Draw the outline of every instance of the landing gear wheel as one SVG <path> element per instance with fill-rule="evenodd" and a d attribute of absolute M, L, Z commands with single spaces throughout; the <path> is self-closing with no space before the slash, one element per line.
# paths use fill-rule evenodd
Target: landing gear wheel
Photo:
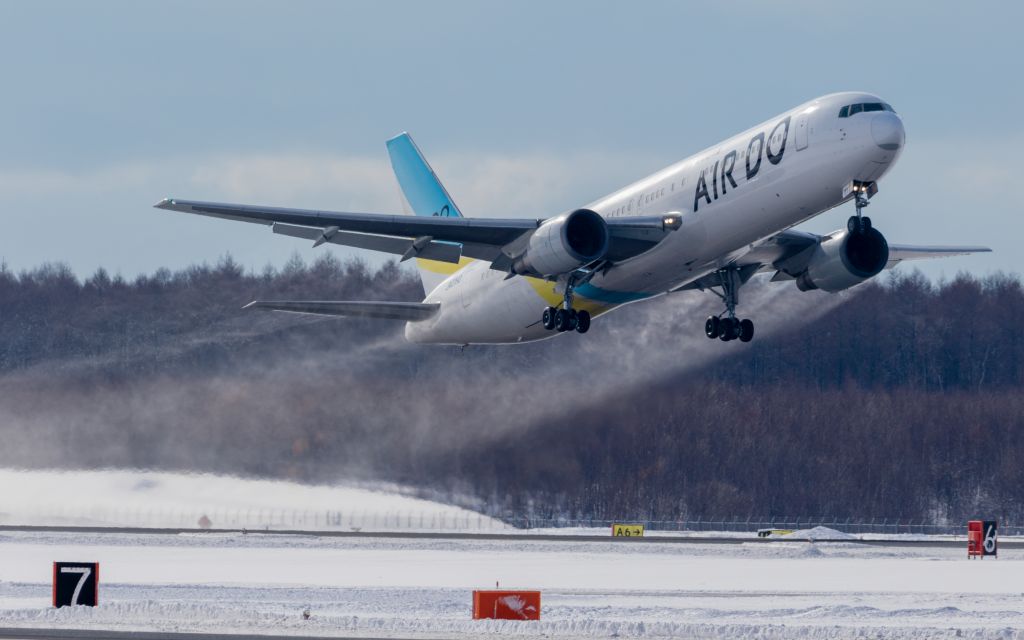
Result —
<path fill-rule="evenodd" d="M 739 338 L 741 342 L 749 342 L 752 340 L 754 333 L 754 326 L 752 321 L 748 319 L 745 319 L 739 322 Z"/>
<path fill-rule="evenodd" d="M 705 326 L 705 335 L 710 339 L 714 339 L 719 337 L 720 325 L 720 320 L 718 316 L 709 316 L 706 321 Z"/>
<path fill-rule="evenodd" d="M 572 329 L 571 325 L 572 319 L 570 311 L 563 309 L 558 309 L 555 314 L 555 322 L 554 327 L 556 331 L 563 332 Z"/>
<path fill-rule="evenodd" d="M 855 216 L 848 218 L 847 228 L 850 234 L 866 233 L 872 229 L 872 223 L 870 218 L 866 216 Z"/>
<path fill-rule="evenodd" d="M 577 318 L 576 331 L 581 334 L 585 333 L 590 329 L 591 319 L 589 312 L 584 310 L 578 311 Z"/>
<path fill-rule="evenodd" d="M 553 330 L 555 327 L 555 323 L 556 309 L 552 307 L 546 307 L 543 312 L 542 317 L 542 324 L 546 330 Z"/>
<path fill-rule="evenodd" d="M 720 320 L 719 339 L 724 342 L 733 340 L 739 337 L 739 321 L 735 318 L 724 318 Z"/>

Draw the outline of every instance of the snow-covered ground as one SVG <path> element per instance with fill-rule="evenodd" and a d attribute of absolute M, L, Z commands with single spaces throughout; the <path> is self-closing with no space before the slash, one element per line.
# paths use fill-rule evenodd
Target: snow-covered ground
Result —
<path fill-rule="evenodd" d="M 1024 637 L 1024 551 L 1002 550 L 998 560 L 968 561 L 959 549 L 869 547 L 855 543 L 632 544 L 619 542 L 457 541 L 226 534 L 146 535 L 142 534 L 0 533 L 0 627 L 36 626 L 104 629 L 420 637 L 546 636 L 557 638 L 623 637 L 744 638 L 883 638 Z M 541 622 L 471 621 L 471 590 L 494 587 L 497 582 L 503 588 L 541 589 L 544 609 Z M 50 563 L 55 560 L 101 562 L 100 607 L 50 609 Z"/>
<path fill-rule="evenodd" d="M 252 479 L 213 475 L 119 470 L 91 471 L 35 471 L 0 469 L 0 525 L 95 525 L 187 528 L 200 527 L 200 521 L 213 528 L 350 530 L 443 529 L 493 530 L 506 528 L 505 524 L 472 511 L 404 495 L 398 487 L 365 488 L 349 486 L 312 486 L 289 482 Z"/>
<path fill-rule="evenodd" d="M 695 542 L 659 544 L 625 541 L 464 540 L 353 538 L 205 532 L 176 535 L 110 533 L 0 532 L 0 626 L 430 638 L 541 636 L 556 638 L 650 637 L 711 638 L 930 638 L 991 637 L 1024 639 L 1024 550 L 1003 548 L 998 560 L 968 561 L 962 548 L 868 546 L 855 542 L 819 542 L 847 538 L 837 531 L 817 529 L 793 533 L 807 542 L 714 544 Z M 505 525 L 469 511 L 410 497 L 400 492 L 348 487 L 320 487 L 212 476 L 116 471 L 59 473 L 0 470 L 0 524 L 89 524 L 194 527 L 205 514 L 214 528 L 405 529 L 501 530 Z M 544 593 L 541 622 L 471 621 L 471 591 L 495 587 L 539 589 Z M 100 607 L 51 609 L 51 562 L 56 561 L 101 562 Z M 602 529 L 533 530 L 538 533 L 609 535 Z M 729 534 L 702 532 L 690 536 L 753 537 L 755 532 Z"/>

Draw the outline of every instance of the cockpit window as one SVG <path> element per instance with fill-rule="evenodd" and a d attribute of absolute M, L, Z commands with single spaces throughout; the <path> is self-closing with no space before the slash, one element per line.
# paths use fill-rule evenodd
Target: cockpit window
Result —
<path fill-rule="evenodd" d="M 861 103 L 844 106 L 840 109 L 838 118 L 844 118 L 849 117 L 862 112 L 887 111 L 895 113 L 894 109 L 888 103 Z"/>

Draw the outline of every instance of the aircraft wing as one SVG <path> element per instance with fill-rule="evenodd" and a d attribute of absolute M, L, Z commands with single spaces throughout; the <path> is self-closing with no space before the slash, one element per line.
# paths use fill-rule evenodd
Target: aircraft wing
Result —
<path fill-rule="evenodd" d="M 536 229 L 544 220 L 519 218 L 505 219 L 415 216 L 311 210 L 192 201 L 167 198 L 155 204 L 155 208 L 272 226 L 275 233 L 314 240 L 317 245 L 327 242 L 403 255 L 403 259 L 415 256 L 458 263 L 461 256 L 492 261 L 502 258 L 502 248 Z M 607 259 L 614 261 L 627 259 L 650 249 L 671 232 L 662 216 L 606 219 L 611 237 Z"/>
<path fill-rule="evenodd" d="M 428 319 L 438 311 L 440 305 L 435 303 L 394 302 L 376 301 L 363 302 L 359 301 L 268 301 L 258 300 L 248 304 L 244 308 L 255 308 L 294 313 L 332 316 L 355 317 L 364 317 L 416 321 Z"/>
<path fill-rule="evenodd" d="M 787 230 L 773 236 L 732 263 L 738 267 L 741 281 L 745 282 L 756 273 L 776 272 L 771 281 L 792 280 L 805 269 L 817 244 L 830 238 L 832 234 L 824 236 L 795 230 Z M 885 268 L 890 269 L 904 261 L 958 256 L 991 251 L 987 246 L 924 246 L 897 244 L 889 244 L 889 258 Z M 707 288 L 720 285 L 720 277 L 713 273 L 696 281 L 680 287 L 676 291 Z"/>

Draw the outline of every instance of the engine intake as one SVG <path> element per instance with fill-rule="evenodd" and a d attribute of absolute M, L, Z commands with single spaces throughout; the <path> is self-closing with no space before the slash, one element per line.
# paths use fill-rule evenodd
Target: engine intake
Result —
<path fill-rule="evenodd" d="M 601 258 L 607 253 L 610 236 L 606 221 L 593 210 L 579 209 L 546 221 L 530 237 L 525 251 L 513 264 L 513 270 L 519 274 L 533 274 L 543 276 L 555 276 L 569 272 Z"/>
<path fill-rule="evenodd" d="M 883 235 L 873 227 L 864 232 L 854 233 L 845 230 L 835 234 L 816 248 L 804 272 L 797 277 L 797 286 L 802 291 L 818 289 L 830 292 L 845 290 L 879 274 L 887 265 L 889 254 L 889 247 Z"/>

